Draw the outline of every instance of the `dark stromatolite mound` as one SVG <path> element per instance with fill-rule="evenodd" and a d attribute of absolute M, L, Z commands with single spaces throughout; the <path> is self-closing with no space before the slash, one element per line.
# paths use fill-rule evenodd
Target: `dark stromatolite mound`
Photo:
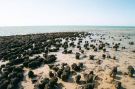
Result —
<path fill-rule="evenodd" d="M 0 89 L 18 89 L 19 88 L 19 84 L 23 79 L 24 75 L 23 74 L 23 67 L 22 66 L 14 67 L 16 66 L 6 65 L 4 68 L 3 67 L 1 72 L 3 73 L 0 73 Z"/>
<path fill-rule="evenodd" d="M 132 76 L 133 78 L 134 70 L 133 66 L 129 65 L 131 66 L 128 66 L 128 74 L 131 78 Z"/>
<path fill-rule="evenodd" d="M 37 34 L 24 35 L 10 36 L 0 37 L 1 41 L 0 39 L 0 59 L 7 60 L 15 59 L 16 58 L 21 54 L 23 54 L 23 56 L 28 55 L 38 54 L 42 52 L 44 52 L 44 47 L 49 47 L 52 45 L 56 47 L 57 48 L 51 49 L 49 48 L 48 51 L 54 52 L 58 51 L 60 46 L 61 46 L 61 39 L 57 39 L 55 38 L 60 38 L 75 37 L 79 37 L 79 34 L 84 34 L 84 32 L 61 32 L 63 33 L 59 32 L 61 33 L 53 33 Z M 47 43 L 47 40 L 51 40 L 49 41 Z M 72 46 L 74 46 L 73 43 Z M 34 47 L 33 45 L 34 43 Z M 31 50 L 28 50 L 29 49 Z"/>
<path fill-rule="evenodd" d="M 95 55 L 89 55 L 89 59 L 92 60 L 94 60 Z"/>
<path fill-rule="evenodd" d="M 28 77 L 31 78 L 33 78 L 35 75 L 33 71 L 29 71 L 28 73 Z"/>
<path fill-rule="evenodd" d="M 115 84 L 115 88 L 118 89 L 122 89 L 122 85 L 120 81 L 116 81 Z"/>
<path fill-rule="evenodd" d="M 110 77 L 111 77 L 115 78 L 117 73 L 117 67 L 113 67 L 112 71 L 111 69 Z"/>
<path fill-rule="evenodd" d="M 80 82 L 81 76 L 82 75 L 77 75 L 75 78 L 75 82 L 78 83 Z"/>
<path fill-rule="evenodd" d="M 80 53 L 77 52 L 75 56 L 77 58 L 75 59 L 80 59 Z"/>
<path fill-rule="evenodd" d="M 43 61 L 48 64 L 56 61 L 57 57 L 54 55 L 48 55 L 48 57 Z"/>

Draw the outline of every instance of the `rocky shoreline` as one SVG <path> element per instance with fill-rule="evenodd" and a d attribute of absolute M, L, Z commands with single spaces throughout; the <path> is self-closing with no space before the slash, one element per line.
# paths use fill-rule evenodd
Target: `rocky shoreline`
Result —
<path fill-rule="evenodd" d="M 134 71 L 135 63 L 134 50 L 129 55 L 127 51 L 128 49 L 128 45 L 134 49 L 134 39 L 129 36 L 131 35 L 125 35 L 121 34 L 121 35 L 109 33 L 101 32 L 103 33 L 96 32 L 98 33 L 92 32 L 57 32 L 55 33 L 32 34 L 26 35 L 6 36 L 0 37 L 0 62 L 1 60 L 0 69 L 0 89 L 131 89 L 135 86 L 134 81 L 135 83 L 135 76 Z M 124 78 L 128 78 L 129 84 L 125 82 Z M 123 55 L 124 53 L 129 56 Z M 121 68 L 124 66 L 124 69 Z M 127 70 L 126 72 L 123 70 Z"/>

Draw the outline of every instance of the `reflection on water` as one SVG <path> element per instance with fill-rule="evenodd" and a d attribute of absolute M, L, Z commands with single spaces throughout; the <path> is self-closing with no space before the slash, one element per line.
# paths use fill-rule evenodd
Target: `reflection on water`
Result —
<path fill-rule="evenodd" d="M 113 30 L 117 31 L 118 30 L 122 30 L 126 31 L 129 30 L 127 31 L 131 30 L 135 31 L 135 27 L 130 27 L 114 26 L 19 26 L 21 27 L 17 26 L 19 27 L 13 26 L 15 27 L 0 27 L 0 36 L 7 36 L 12 35 L 23 34 L 38 33 L 54 32 L 59 32 L 70 31 L 74 32 L 72 31 L 93 31 L 98 30 L 102 31 L 107 30 Z"/>

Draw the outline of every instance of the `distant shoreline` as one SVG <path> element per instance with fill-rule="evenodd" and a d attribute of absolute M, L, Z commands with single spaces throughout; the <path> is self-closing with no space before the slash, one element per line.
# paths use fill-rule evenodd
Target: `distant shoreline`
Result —
<path fill-rule="evenodd" d="M 28 25 L 24 26 L 0 26 L 0 28 L 3 27 L 64 27 L 69 26 L 70 27 L 74 26 L 79 27 L 83 27 L 87 26 L 90 27 L 128 27 L 135 28 L 135 26 L 130 25 L 132 26 L 124 25 L 125 26 L 119 25 L 37 25 L 33 26 L 31 25 Z"/>
<path fill-rule="evenodd" d="M 46 33 L 61 32 L 78 32 L 85 31 L 83 32 L 96 31 L 135 31 L 135 27 L 131 26 L 75 26 L 77 25 L 73 26 L 69 25 L 71 26 L 18 26 L 0 27 L 0 36 L 5 36 L 20 35 L 33 34 Z"/>

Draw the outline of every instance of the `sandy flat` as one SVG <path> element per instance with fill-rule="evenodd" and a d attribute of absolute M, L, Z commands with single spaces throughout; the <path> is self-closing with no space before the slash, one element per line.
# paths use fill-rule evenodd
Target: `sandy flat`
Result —
<path fill-rule="evenodd" d="M 110 48 L 106 48 L 107 50 L 108 51 L 104 53 L 106 54 L 110 53 L 109 54 L 111 57 L 116 56 L 116 60 L 108 58 L 104 59 L 102 57 L 103 51 L 94 52 L 93 49 L 87 50 L 84 49 L 84 54 L 81 54 L 81 59 L 77 60 L 75 57 L 75 53 L 79 51 L 77 48 L 73 48 L 71 47 L 68 49 L 72 49 L 73 53 L 71 54 L 64 54 L 62 53 L 63 49 L 59 49 L 61 50 L 58 52 L 52 52 L 49 54 L 53 54 L 57 55 L 57 62 L 56 60 L 55 64 L 67 63 L 68 65 L 72 65 L 73 63 L 77 63 L 82 62 L 85 66 L 85 70 L 81 72 L 79 72 L 77 73 L 83 75 L 83 73 L 89 73 L 90 71 L 94 71 L 94 74 L 98 75 L 101 79 L 102 80 L 99 80 L 100 85 L 96 88 L 99 89 L 115 89 L 113 82 L 114 81 L 109 75 L 109 73 L 114 66 L 116 66 L 118 67 L 118 71 L 125 72 L 129 71 L 127 69 L 127 68 L 130 64 L 131 65 L 135 68 L 135 53 L 131 52 L 134 48 L 135 50 L 135 45 L 130 46 L 128 43 L 130 41 L 134 41 L 135 43 L 135 35 L 131 35 L 133 34 L 132 32 L 124 31 L 109 32 L 105 31 L 107 32 L 103 32 L 100 34 L 107 34 L 103 36 L 105 38 L 104 42 L 108 42 L 108 43 L 112 44 L 112 42 L 117 42 L 121 43 L 121 46 L 125 46 L 127 48 L 125 49 L 120 49 L 119 51 L 115 51 L 113 48 L 112 49 L 110 44 Z M 134 89 L 135 87 L 135 73 L 133 78 L 128 77 L 121 74 L 117 74 L 115 80 L 121 82 L 123 87 L 127 89 Z M 48 66 L 49 65 L 44 65 L 39 68 L 33 70 L 36 75 L 38 75 L 39 79 L 38 82 L 39 80 L 45 77 L 49 77 L 48 74 L 50 70 Z M 24 69 L 25 71 L 25 76 L 24 80 L 21 84 L 24 88 L 25 89 L 33 89 L 34 87 L 34 83 L 33 85 L 31 81 L 28 77 L 27 74 L 30 69 Z M 79 85 L 74 82 L 75 81 L 63 82 L 60 78 L 58 82 L 63 84 L 63 89 L 76 89 Z M 92 38 L 97 40 L 97 42 L 93 43 L 91 43 L 89 38 L 88 37 L 83 39 L 83 41 L 82 46 L 86 40 L 90 42 L 90 44 L 98 44 L 98 40 L 100 39 L 100 36 L 92 36 Z M 95 55 L 95 58 L 96 60 L 89 60 L 89 55 Z M 101 65 L 96 64 L 97 60 L 101 60 L 103 60 L 102 61 Z M 125 39 L 124 40 L 123 34 L 125 37 L 128 36 L 132 39 Z M 43 53 L 41 54 L 36 54 L 42 56 L 43 58 Z M 121 37 L 122 41 L 118 41 Z M 99 33 L 95 31 L 94 34 Z M 74 76 L 72 76 L 72 79 L 74 79 Z M 84 80 L 82 76 L 81 80 Z M 86 56 L 84 59 L 83 56 Z M 111 37 L 115 37 L 113 38 L 111 38 Z M 109 35 L 110 37 L 109 39 Z M 75 43 L 77 43 L 76 41 Z"/>

